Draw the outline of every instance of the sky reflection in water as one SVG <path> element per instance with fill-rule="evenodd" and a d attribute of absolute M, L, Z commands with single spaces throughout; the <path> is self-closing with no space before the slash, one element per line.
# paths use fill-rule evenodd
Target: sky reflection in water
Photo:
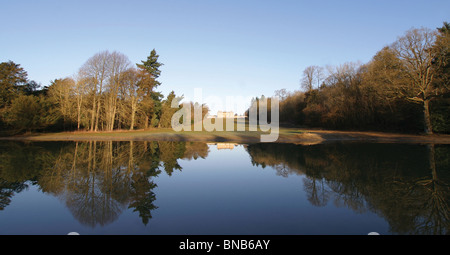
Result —
<path fill-rule="evenodd" d="M 83 234 L 363 234 L 375 231 L 381 234 L 444 234 L 448 232 L 449 174 L 449 146 L 437 145 L 426 145 L 339 143 L 305 146 L 290 144 L 254 144 L 248 145 L 171 142 L 64 142 L 28 143 L 0 142 L 0 234 L 66 234 L 73 231 Z"/>

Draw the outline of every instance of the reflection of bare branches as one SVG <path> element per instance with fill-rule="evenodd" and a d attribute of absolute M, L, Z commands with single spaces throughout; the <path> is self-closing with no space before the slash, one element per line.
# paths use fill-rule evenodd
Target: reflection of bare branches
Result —
<path fill-rule="evenodd" d="M 78 155 L 74 156 L 74 160 L 80 158 L 79 164 L 73 163 L 71 169 L 71 178 L 67 179 L 66 190 L 62 197 L 66 202 L 67 207 L 71 210 L 72 214 L 83 224 L 93 227 L 97 224 L 104 225 L 113 222 L 123 210 L 126 206 L 127 200 L 123 193 L 126 195 L 127 177 L 126 171 L 114 165 L 113 145 L 112 142 L 108 142 L 97 144 L 97 142 L 90 142 L 88 147 L 84 148 L 89 152 L 83 151 Z M 78 146 L 76 146 L 76 153 L 78 150 Z"/>
<path fill-rule="evenodd" d="M 333 192 L 335 200 L 334 201 L 335 205 L 338 207 L 344 206 L 349 208 L 356 212 L 361 213 L 366 212 L 367 210 L 366 198 L 360 191 L 357 187 L 339 182 L 332 181 L 332 182 L 327 183 Z"/>
<path fill-rule="evenodd" d="M 428 196 L 427 202 L 424 204 L 424 208 L 428 208 L 429 213 L 424 217 L 424 221 L 421 227 L 421 233 L 434 234 L 444 234 L 449 227 L 450 220 L 449 215 L 449 210 L 448 201 L 446 198 L 446 194 L 448 198 L 448 185 L 442 185 L 437 182 L 428 182 L 425 184 L 423 184 L 427 190 Z M 447 192 L 447 194 L 444 193 Z"/>
<path fill-rule="evenodd" d="M 427 145 L 429 163 L 430 171 L 430 175 L 424 177 L 409 179 L 398 177 L 392 182 L 401 197 L 403 202 L 411 206 L 411 212 L 413 212 L 411 221 L 414 226 L 405 232 L 415 234 L 445 234 L 450 228 L 449 206 L 450 196 L 450 187 L 447 182 L 439 178 L 436 163 L 435 145 Z"/>
<path fill-rule="evenodd" d="M 279 176 L 288 177 L 292 174 L 301 174 L 308 201 L 315 206 L 323 206 L 333 200 L 337 206 L 345 206 L 357 212 L 372 211 L 387 220 L 391 233 L 428 234 L 443 234 L 449 232 L 450 175 L 448 171 L 450 164 L 448 146 L 433 146 L 389 144 L 355 144 L 327 144 L 307 147 L 289 144 L 251 144 L 245 147 L 255 165 L 270 166 Z M 206 157 L 208 152 L 206 144 L 164 142 L 89 142 L 55 144 L 48 149 L 44 147 L 9 147 L 0 154 L 0 208 L 9 204 L 12 193 L 22 190 L 27 179 L 35 182 L 43 192 L 54 194 L 64 201 L 76 219 L 90 227 L 108 224 L 116 219 L 122 211 L 128 209 L 139 214 L 144 224 L 151 220 L 151 211 L 158 207 L 154 204 L 156 196 L 153 190 L 157 184 L 151 179 L 165 170 L 169 174 L 175 169 L 182 169 L 177 160 L 181 158 Z"/>
<path fill-rule="evenodd" d="M 125 207 L 125 205 L 113 199 L 110 194 L 104 194 L 100 192 L 94 187 L 91 188 L 93 189 L 83 190 L 84 192 L 77 193 L 73 191 L 66 194 L 65 198 L 67 207 L 69 208 L 75 218 L 81 223 L 94 228 L 97 224 L 103 226 L 115 221 L 121 213 Z"/>
<path fill-rule="evenodd" d="M 408 204 L 410 207 L 411 221 L 414 226 L 404 232 L 411 234 L 445 234 L 450 227 L 449 208 L 449 203 L 450 194 L 449 185 L 442 181 L 425 178 L 420 178 L 412 180 L 408 180 L 397 178 L 394 184 L 395 184 L 399 193 L 402 202 Z"/>
<path fill-rule="evenodd" d="M 278 176 L 288 177 L 290 171 L 289 167 L 285 164 L 283 163 L 282 163 L 275 165 L 274 168 L 276 171 Z"/>
<path fill-rule="evenodd" d="M 56 195 L 64 201 L 73 215 L 80 223 L 93 227 L 110 223 L 116 220 L 123 210 L 127 208 L 139 213 L 143 223 L 147 224 L 151 217 L 151 211 L 157 208 L 153 203 L 156 199 L 153 190 L 157 185 L 150 179 L 161 172 L 160 168 L 164 165 L 164 169 L 169 175 L 174 169 L 182 170 L 177 160 L 186 156 L 195 158 L 208 156 L 208 145 L 201 143 L 189 143 L 189 147 L 183 142 L 136 142 L 132 141 L 124 142 L 103 141 L 105 142 L 90 141 L 88 142 L 77 142 L 61 148 L 59 152 L 49 159 L 39 178 L 39 183 L 43 191 Z M 190 149 L 186 154 L 186 147 Z"/>
<path fill-rule="evenodd" d="M 418 229 L 419 233 L 424 234 L 444 234 L 450 228 L 449 207 L 448 203 L 450 196 L 450 192 L 449 185 L 438 177 L 436 165 L 435 145 L 431 144 L 427 146 L 429 154 L 429 161 L 431 173 L 431 178 L 427 179 L 423 178 L 414 182 L 414 187 L 419 190 L 423 197 L 420 201 L 424 201 L 423 207 L 427 212 L 424 217 L 420 217 L 421 221 L 417 221 Z"/>
<path fill-rule="evenodd" d="M 278 175 L 287 176 L 292 169 L 299 170 L 305 174 L 303 181 L 308 201 L 313 205 L 322 206 L 332 199 L 336 206 L 343 206 L 360 213 L 370 211 L 379 215 L 389 222 L 392 232 L 397 233 L 428 234 L 443 234 L 448 232 L 450 228 L 449 218 L 450 200 L 449 173 L 450 161 L 448 155 L 450 147 L 429 145 L 375 144 L 333 144 L 314 146 L 299 146 L 275 144 L 251 144 L 246 148 L 251 156 L 253 164 L 264 166 L 271 166 L 276 170 Z"/>
<path fill-rule="evenodd" d="M 326 205 L 331 195 L 331 192 L 327 187 L 324 179 L 318 179 L 305 177 L 304 179 L 303 177 L 304 189 L 308 198 L 308 200 L 312 205 L 320 207 Z"/>

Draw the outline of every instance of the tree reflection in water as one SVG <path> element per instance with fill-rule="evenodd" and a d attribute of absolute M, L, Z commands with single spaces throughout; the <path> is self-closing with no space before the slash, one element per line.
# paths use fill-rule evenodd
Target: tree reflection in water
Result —
<path fill-rule="evenodd" d="M 253 165 L 273 168 L 282 178 L 293 174 L 303 176 L 303 187 L 308 200 L 313 206 L 324 206 L 332 202 L 336 206 L 343 206 L 362 213 L 369 211 L 377 214 L 389 223 L 391 233 L 400 234 L 444 234 L 449 232 L 450 171 L 450 145 L 423 145 L 356 143 L 336 143 L 307 146 L 288 144 L 265 143 L 245 145 L 246 150 L 249 154 Z M 37 185 L 41 191 L 58 197 L 64 202 L 78 221 L 87 226 L 103 226 L 115 221 L 124 210 L 129 209 L 139 214 L 143 224 L 147 225 L 152 216 L 152 211 L 158 208 L 153 190 L 157 187 L 155 179 L 163 171 L 170 176 L 176 170 L 182 170 L 179 159 L 194 160 L 208 157 L 209 149 L 207 144 L 198 142 L 135 142 L 89 141 L 87 142 L 29 143 L 5 142 L 0 143 L 0 210 L 9 205 L 13 196 L 31 185 Z"/>
<path fill-rule="evenodd" d="M 40 190 L 58 197 L 64 201 L 75 218 L 82 224 L 93 227 L 97 225 L 103 226 L 115 221 L 124 209 L 128 208 L 139 213 L 143 223 L 147 224 L 152 217 L 151 211 L 158 207 L 153 203 L 156 199 L 153 189 L 157 186 L 153 180 L 163 170 L 170 176 L 174 170 L 182 170 L 177 160 L 183 158 L 189 159 L 206 158 L 209 151 L 205 143 L 182 142 L 136 142 L 88 141 L 90 142 L 59 143 L 1 143 L 0 172 L 0 192 L 1 210 L 9 204 L 14 193 L 21 192 L 30 180 L 39 186 Z"/>
<path fill-rule="evenodd" d="M 389 144 L 335 143 L 311 146 L 303 146 L 291 144 L 255 144 L 247 146 L 247 150 L 251 156 L 253 164 L 264 167 L 271 166 L 281 175 L 292 174 L 304 174 L 304 188 L 310 203 L 317 206 L 325 206 L 331 199 L 338 206 L 345 206 L 357 212 L 373 211 L 388 221 L 391 233 L 404 234 L 445 234 L 449 232 L 450 172 L 450 145 L 417 145 Z"/>

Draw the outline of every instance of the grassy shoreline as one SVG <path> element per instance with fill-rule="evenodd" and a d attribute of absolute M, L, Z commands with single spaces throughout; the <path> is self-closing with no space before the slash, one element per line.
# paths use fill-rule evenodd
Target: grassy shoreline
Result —
<path fill-rule="evenodd" d="M 43 141 L 84 141 L 88 140 L 109 141 L 185 141 L 210 142 L 259 143 L 261 134 L 266 134 L 260 131 L 251 132 L 249 131 L 215 131 L 211 132 L 203 131 L 194 131 L 190 132 L 186 131 L 176 132 L 169 128 L 165 129 L 159 129 L 126 131 L 124 130 L 105 132 L 92 132 L 82 131 L 70 132 L 48 133 L 41 133 L 1 137 L 0 140 Z M 450 135 L 418 135 L 391 133 L 359 131 L 347 131 L 319 130 L 292 128 L 280 128 L 278 140 L 275 143 L 290 143 L 310 145 L 327 142 L 361 141 L 370 142 L 397 143 L 421 143 L 450 144 Z"/>

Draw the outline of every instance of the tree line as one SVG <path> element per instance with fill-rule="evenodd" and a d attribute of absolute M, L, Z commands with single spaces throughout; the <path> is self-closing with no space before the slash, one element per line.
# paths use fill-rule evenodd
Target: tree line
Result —
<path fill-rule="evenodd" d="M 0 126 L 2 131 L 11 134 L 23 132 L 51 130 L 49 131 L 77 130 L 94 131 L 110 131 L 118 129 L 127 129 L 132 130 L 136 128 L 170 127 L 172 114 L 179 109 L 171 108 L 171 103 L 174 98 L 181 101 L 182 97 L 177 97 L 173 90 L 165 99 L 161 92 L 156 90 L 162 83 L 157 79 L 161 74 L 160 68 L 163 64 L 158 61 L 159 56 L 154 49 L 144 62 L 133 65 L 127 56 L 119 52 L 102 51 L 89 58 L 72 77 L 61 78 L 51 81 L 50 85 L 40 88 L 36 82 L 28 80 L 27 73 L 20 65 L 11 61 L 0 63 Z"/>
<path fill-rule="evenodd" d="M 367 63 L 346 63 L 336 66 L 309 66 L 304 69 L 301 81 L 302 91 L 289 92 L 285 89 L 276 90 L 274 95 L 280 98 L 280 122 L 303 126 L 340 129 L 435 133 L 450 133 L 450 23 L 444 22 L 443 26 L 434 30 L 423 28 L 410 29 L 393 43 L 383 48 Z M 121 53 L 105 51 L 97 53 L 86 61 L 74 76 L 53 80 L 50 85 L 42 88 L 34 81 L 29 81 L 25 70 L 13 61 L 0 63 L 0 129 L 2 134 L 10 134 L 34 131 L 58 131 L 67 130 L 110 131 L 120 129 L 142 129 L 155 127 L 170 128 L 173 114 L 183 107 L 171 108 L 173 98 L 181 102 L 182 98 L 173 91 L 165 98 L 157 89 L 161 84 L 157 79 L 161 74 L 159 57 L 154 48 L 145 61 L 132 66 L 128 57 Z M 270 97 L 266 98 L 253 98 L 250 109 L 263 103 L 268 105 L 268 121 L 270 121 Z M 209 112 L 207 105 L 202 105 L 202 116 Z M 192 111 L 195 104 L 190 102 Z"/>
<path fill-rule="evenodd" d="M 424 28 L 414 28 L 409 30 L 395 42 L 376 53 L 372 60 L 365 64 L 350 62 L 335 66 L 309 66 L 304 69 L 301 80 L 301 90 L 291 92 L 284 89 L 275 90 L 275 95 L 280 99 L 280 122 L 285 123 L 315 127 L 338 129 L 370 130 L 408 132 L 433 134 L 433 132 L 444 133 L 450 133 L 450 23 L 444 22 L 443 26 L 435 30 Z M 260 98 L 256 98 L 251 102 L 265 102 Z"/>

